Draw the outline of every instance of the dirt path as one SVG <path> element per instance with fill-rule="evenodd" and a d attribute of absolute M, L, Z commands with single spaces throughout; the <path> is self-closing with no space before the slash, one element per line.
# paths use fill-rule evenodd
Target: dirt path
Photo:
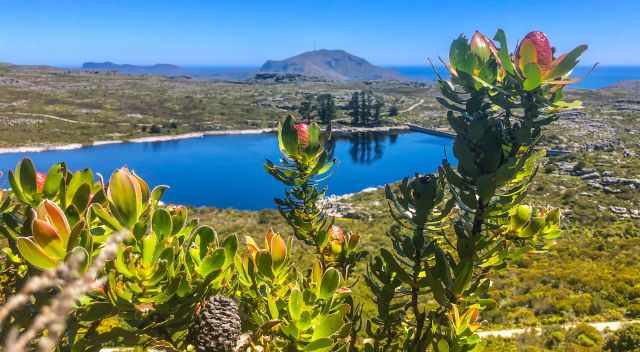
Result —
<path fill-rule="evenodd" d="M 516 336 L 524 333 L 528 331 L 534 330 L 538 333 L 542 332 L 540 328 L 532 328 L 530 329 L 508 329 L 478 332 L 478 334 L 481 338 L 488 337 L 503 337 L 508 338 Z M 612 321 L 608 322 L 586 323 L 601 332 L 607 330 L 613 331 L 618 330 L 626 325 L 631 324 L 640 323 L 640 320 L 629 320 L 625 321 Z M 576 324 L 572 323 L 562 325 L 562 328 L 570 328 L 576 326 Z"/>
<path fill-rule="evenodd" d="M 78 124 L 97 125 L 99 123 L 73 120 L 56 116 L 52 115 L 36 113 L 27 113 L 17 112 L 13 112 L 9 114 L 12 114 L 22 116 L 30 116 L 47 118 L 65 122 Z"/>
<path fill-rule="evenodd" d="M 420 101 L 410 106 L 409 108 L 399 111 L 399 113 L 404 113 L 412 111 L 412 110 L 421 105 L 424 103 L 424 99 L 421 99 Z"/>

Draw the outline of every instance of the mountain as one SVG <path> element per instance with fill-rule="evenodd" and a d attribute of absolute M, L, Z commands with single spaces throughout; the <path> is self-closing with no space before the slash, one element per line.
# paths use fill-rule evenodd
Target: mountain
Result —
<path fill-rule="evenodd" d="M 307 76 L 320 78 L 333 81 L 348 81 L 353 80 L 357 81 L 368 80 L 401 80 L 404 78 L 392 70 L 383 68 L 373 65 L 364 59 L 341 50 L 329 50 L 323 49 L 321 50 L 311 51 L 300 54 L 281 61 L 271 60 L 266 61 L 261 67 L 260 72 L 267 73 L 276 73 L 297 74 Z"/>
<path fill-rule="evenodd" d="M 100 63 L 92 62 L 87 62 L 82 64 L 82 69 L 88 70 L 111 71 L 115 71 L 127 74 L 157 74 L 161 75 L 172 74 L 177 74 L 181 72 L 181 67 L 170 64 L 157 64 L 145 66 L 126 64 L 118 64 L 109 61 Z"/>

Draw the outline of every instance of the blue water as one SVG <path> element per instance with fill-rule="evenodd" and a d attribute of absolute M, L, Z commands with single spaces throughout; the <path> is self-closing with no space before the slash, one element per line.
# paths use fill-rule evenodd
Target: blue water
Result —
<path fill-rule="evenodd" d="M 163 199 L 167 202 L 199 206 L 203 205 L 225 208 L 249 209 L 254 210 L 274 207 L 272 199 L 283 194 L 283 187 L 264 171 L 263 164 L 266 157 L 277 162 L 279 155 L 276 137 L 272 134 L 215 136 L 162 142 L 113 144 L 65 151 L 51 151 L 39 153 L 17 153 L 0 155 L 0 168 L 5 173 L 0 180 L 2 187 L 7 187 L 6 170 L 14 167 L 22 157 L 31 157 L 39 171 L 46 171 L 54 162 L 65 161 L 72 170 L 89 167 L 108 178 L 114 169 L 126 165 L 145 179 L 151 185 L 166 184 L 172 186 Z M 350 139 L 337 139 L 333 155 L 339 160 L 333 175 L 328 179 L 329 194 L 345 194 L 395 181 L 418 172 L 423 173 L 434 171 L 440 163 L 446 149 L 449 156 L 453 155 L 451 151 L 452 140 L 420 133 L 408 133 L 397 135 L 370 134 L 355 136 Z"/>
<path fill-rule="evenodd" d="M 640 66 L 598 66 L 590 73 L 592 66 L 579 66 L 574 69 L 573 76 L 577 78 L 583 78 L 578 82 L 571 85 L 572 88 L 585 89 L 597 89 L 610 86 L 625 80 L 640 80 Z M 389 67 L 404 76 L 412 80 L 423 81 L 435 81 L 436 75 L 430 66 L 397 66 Z M 443 67 L 437 67 L 438 73 L 444 77 L 448 77 L 448 75 Z"/>
<path fill-rule="evenodd" d="M 598 66 L 591 72 L 593 66 L 577 66 L 573 72 L 573 76 L 582 79 L 569 87 L 580 89 L 597 89 L 607 87 L 625 80 L 640 80 L 640 66 Z M 252 77 L 258 69 L 257 67 L 209 66 L 185 66 L 183 68 L 185 73 L 198 78 L 223 78 L 244 79 Z M 387 66 L 403 76 L 411 80 L 432 82 L 436 79 L 436 75 L 430 65 L 424 65 L 420 66 Z M 436 69 L 441 76 L 448 77 L 445 67 L 437 66 Z"/>
<path fill-rule="evenodd" d="M 608 66 L 604 65 L 596 67 L 591 73 L 592 66 L 579 66 L 575 68 L 573 76 L 577 78 L 583 78 L 578 82 L 569 87 L 580 89 L 595 89 L 604 88 L 615 84 L 625 80 L 640 80 L 640 66 Z M 249 66 L 237 66 L 187 65 L 181 67 L 179 71 L 170 73 L 170 75 L 182 74 L 191 76 L 197 79 L 220 79 L 243 80 L 252 78 L 259 69 L 259 67 Z M 395 71 L 409 80 L 429 82 L 435 81 L 436 75 L 433 69 L 430 65 L 405 66 L 384 66 Z M 448 78 L 448 74 L 446 70 L 442 65 L 435 68 L 442 77 Z"/>

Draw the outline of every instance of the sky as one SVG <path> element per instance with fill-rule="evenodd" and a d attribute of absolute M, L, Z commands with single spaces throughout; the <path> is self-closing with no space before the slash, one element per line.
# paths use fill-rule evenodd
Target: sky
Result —
<path fill-rule="evenodd" d="M 253 66 L 262 64 L 266 59 L 283 59 L 314 48 L 343 49 L 379 65 L 423 65 L 427 58 L 447 57 L 449 43 L 463 32 L 469 37 L 475 29 L 492 36 L 498 28 L 505 29 L 512 49 L 519 39 L 532 29 L 545 31 L 559 52 L 567 51 L 580 44 L 586 43 L 591 47 L 584 57 L 582 64 L 623 65 L 640 65 L 640 0 L 562 0 L 546 1 L 521 0 L 393 1 L 360 0 L 282 0 L 140 1 L 0 0 L 0 61 L 21 64 L 77 65 L 87 61 L 107 61 L 136 64 L 170 63 L 181 65 L 212 65 Z"/>

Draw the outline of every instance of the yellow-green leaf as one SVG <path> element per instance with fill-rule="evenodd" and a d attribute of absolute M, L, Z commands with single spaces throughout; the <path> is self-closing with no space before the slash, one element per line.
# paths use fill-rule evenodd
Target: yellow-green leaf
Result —
<path fill-rule="evenodd" d="M 36 267 L 43 270 L 54 268 L 57 266 L 59 261 L 45 253 L 43 249 L 35 243 L 31 238 L 23 237 L 18 237 L 16 241 L 16 245 L 22 257 L 31 264 Z"/>

